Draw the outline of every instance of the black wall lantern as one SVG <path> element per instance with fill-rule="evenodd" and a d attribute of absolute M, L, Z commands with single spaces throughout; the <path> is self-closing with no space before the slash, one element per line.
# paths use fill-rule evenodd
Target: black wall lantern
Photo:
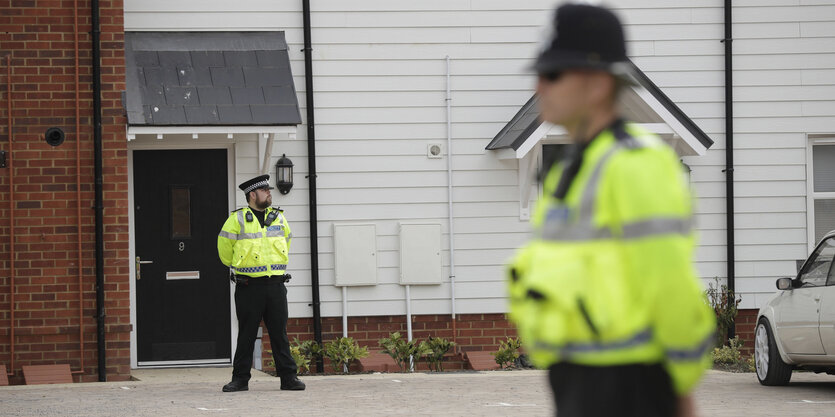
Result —
<path fill-rule="evenodd" d="M 276 164 L 276 187 L 281 194 L 288 194 L 293 185 L 293 162 L 283 154 L 281 158 L 279 158 Z"/>

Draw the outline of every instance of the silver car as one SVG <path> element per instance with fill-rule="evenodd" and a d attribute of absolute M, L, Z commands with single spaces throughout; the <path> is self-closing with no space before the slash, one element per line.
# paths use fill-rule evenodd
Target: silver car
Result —
<path fill-rule="evenodd" d="M 827 233 L 803 265 L 796 277 L 777 279 L 778 293 L 759 310 L 755 338 L 755 361 L 757 377 L 762 385 L 788 385 L 793 369 L 800 368 L 816 372 L 835 374 L 835 266 L 835 230 Z"/>

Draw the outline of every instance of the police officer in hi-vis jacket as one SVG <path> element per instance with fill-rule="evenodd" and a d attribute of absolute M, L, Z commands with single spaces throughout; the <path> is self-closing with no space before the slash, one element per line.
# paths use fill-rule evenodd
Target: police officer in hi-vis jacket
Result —
<path fill-rule="evenodd" d="M 246 391 L 251 374 L 253 349 L 262 317 L 270 337 L 276 369 L 281 381 L 280 390 L 304 390 L 306 385 L 297 378 L 297 367 L 291 355 L 286 329 L 288 316 L 286 280 L 290 275 L 285 275 L 292 233 L 282 210 L 271 207 L 272 200 L 269 183 L 269 175 L 261 175 L 238 185 L 245 195 L 248 206 L 232 212 L 224 224 L 218 236 L 218 254 L 223 264 L 230 267 L 236 285 L 235 294 L 236 312 L 239 326 L 236 351 L 233 362 L 233 374 L 231 382 L 223 386 L 223 392 Z"/>
<path fill-rule="evenodd" d="M 514 258 L 509 268 L 510 313 L 533 363 L 547 369 L 559 417 L 592 416 L 691 416 L 695 414 L 691 393 L 710 361 L 708 353 L 714 342 L 715 319 L 693 269 L 692 201 L 683 167 L 673 149 L 653 134 L 620 118 L 615 107 L 619 89 L 631 82 L 622 25 L 610 10 L 585 4 L 567 4 L 557 8 L 554 35 L 536 61 L 538 103 L 543 121 L 563 126 L 574 144 L 569 157 L 550 168 L 544 181 L 542 195 L 532 217 L 534 237 Z"/>

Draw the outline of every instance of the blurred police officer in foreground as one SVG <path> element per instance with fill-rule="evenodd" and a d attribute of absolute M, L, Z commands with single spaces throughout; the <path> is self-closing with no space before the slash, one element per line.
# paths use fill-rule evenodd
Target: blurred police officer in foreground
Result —
<path fill-rule="evenodd" d="M 589 5 L 567 4 L 557 8 L 553 38 L 539 56 L 534 67 L 538 75 L 537 93 L 542 120 L 563 126 L 574 143 L 569 157 L 551 168 L 544 181 L 543 192 L 532 219 L 534 239 L 517 254 L 510 268 L 511 317 L 534 364 L 547 368 L 559 416 L 687 416 L 695 414 L 690 394 L 710 362 L 707 353 L 712 346 L 715 323 L 691 264 L 693 246 L 691 199 L 682 166 L 676 153 L 653 134 L 620 118 L 616 109 L 617 91 L 631 82 L 622 26 L 614 14 L 606 9 Z"/>
<path fill-rule="evenodd" d="M 223 264 L 231 268 L 236 286 L 235 295 L 236 311 L 239 327 L 236 352 L 234 357 L 232 381 L 223 387 L 223 392 L 246 391 L 251 374 L 253 349 L 262 317 L 270 337 L 276 369 L 281 381 L 280 390 L 305 390 L 305 385 L 296 377 L 297 367 L 291 355 L 286 329 L 288 316 L 286 280 L 290 276 L 285 274 L 292 234 L 282 210 L 271 207 L 272 201 L 269 183 L 269 175 L 261 175 L 238 185 L 246 197 L 248 206 L 231 213 L 218 236 L 218 254 Z"/>

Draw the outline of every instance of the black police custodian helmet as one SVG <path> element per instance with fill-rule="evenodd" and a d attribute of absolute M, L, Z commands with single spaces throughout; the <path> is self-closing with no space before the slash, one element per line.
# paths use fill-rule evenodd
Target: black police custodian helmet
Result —
<path fill-rule="evenodd" d="M 244 182 L 237 186 L 246 194 L 256 189 L 263 188 L 267 188 L 272 189 L 274 188 L 269 186 L 269 175 L 260 175 Z"/>
<path fill-rule="evenodd" d="M 605 70 L 617 75 L 628 60 L 626 53 L 625 41 L 622 26 L 618 18 L 610 11 L 604 8 L 585 4 L 565 4 L 557 9 L 555 14 L 553 38 L 537 58 L 533 68 L 541 75 L 568 69 L 592 69 Z"/>

